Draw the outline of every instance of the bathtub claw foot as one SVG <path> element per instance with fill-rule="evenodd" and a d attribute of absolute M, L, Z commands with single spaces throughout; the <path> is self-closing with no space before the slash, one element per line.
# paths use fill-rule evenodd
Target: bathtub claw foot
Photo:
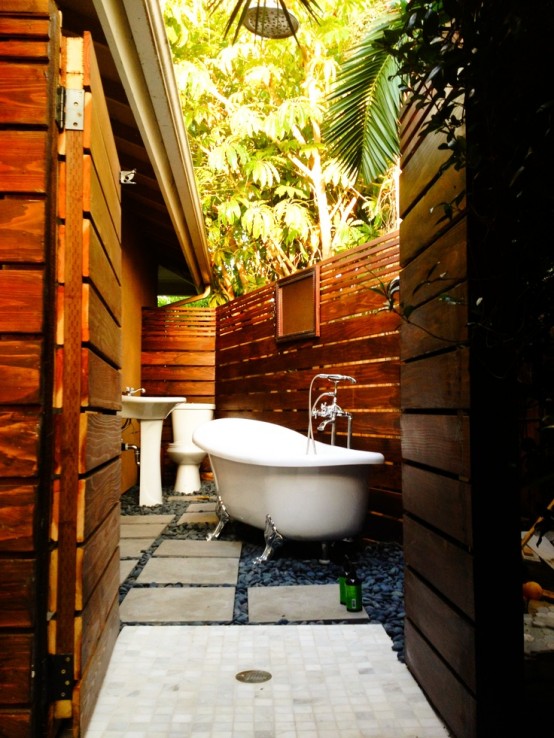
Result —
<path fill-rule="evenodd" d="M 208 534 L 206 540 L 210 541 L 218 538 L 226 523 L 231 519 L 220 496 L 218 499 L 215 512 L 219 520 L 215 528 L 212 532 Z"/>
<path fill-rule="evenodd" d="M 274 551 L 284 543 L 284 537 L 280 534 L 272 520 L 270 515 L 267 515 L 264 533 L 264 537 L 266 545 L 262 554 L 253 561 L 256 564 L 265 562 L 273 556 Z"/>

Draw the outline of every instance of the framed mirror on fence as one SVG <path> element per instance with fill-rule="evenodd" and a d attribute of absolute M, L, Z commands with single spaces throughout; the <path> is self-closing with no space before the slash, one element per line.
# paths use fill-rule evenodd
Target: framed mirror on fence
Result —
<path fill-rule="evenodd" d="M 276 284 L 275 300 L 276 304 L 276 342 L 282 342 L 315 337 L 319 337 L 320 333 L 319 302 L 319 266 L 314 266 L 286 278 L 279 280 Z"/>

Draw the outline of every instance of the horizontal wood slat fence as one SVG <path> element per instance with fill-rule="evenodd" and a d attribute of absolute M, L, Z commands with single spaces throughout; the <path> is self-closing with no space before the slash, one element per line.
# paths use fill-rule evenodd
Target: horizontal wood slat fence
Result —
<path fill-rule="evenodd" d="M 309 385 L 314 375 L 320 373 L 339 373 L 354 376 L 356 384 L 339 384 L 338 401 L 341 407 L 352 414 L 352 448 L 379 451 L 385 455 L 386 465 L 375 468 L 366 536 L 376 540 L 399 540 L 401 536 L 400 401 L 399 317 L 389 310 L 385 295 L 376 291 L 390 283 L 399 274 L 399 251 L 398 232 L 392 233 L 320 263 L 320 336 L 278 343 L 275 337 L 275 285 L 268 285 L 213 310 L 186 308 L 144 309 L 143 316 L 142 384 L 150 394 L 185 395 L 190 402 L 216 402 L 216 417 L 246 417 L 272 422 L 306 433 L 309 419 L 308 404 Z M 337 444 L 346 445 L 347 423 L 339 419 L 337 426 Z M 314 396 L 333 387 L 326 380 L 314 383 Z M 330 441 L 329 429 L 324 433 L 315 432 L 319 440 Z M 173 473 L 164 459 L 164 475 Z M 165 428 L 164 441 L 169 440 L 170 428 Z"/>

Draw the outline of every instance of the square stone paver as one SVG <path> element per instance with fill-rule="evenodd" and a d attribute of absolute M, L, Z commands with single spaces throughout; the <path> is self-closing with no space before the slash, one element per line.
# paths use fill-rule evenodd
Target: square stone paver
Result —
<path fill-rule="evenodd" d="M 146 524 L 158 524 L 162 523 L 169 524 L 175 516 L 171 514 L 148 514 L 144 515 L 121 515 L 120 520 L 121 525 Z"/>
<path fill-rule="evenodd" d="M 235 587 L 186 587 L 180 588 L 158 587 L 150 588 L 134 588 L 129 591 L 120 606 L 120 618 L 123 623 L 155 623 L 226 622 L 232 621 L 234 608 Z"/>
<path fill-rule="evenodd" d="M 154 557 L 182 557 L 231 558 L 240 558 L 243 543 L 239 541 L 198 540 L 168 539 L 161 542 L 154 552 Z"/>
<path fill-rule="evenodd" d="M 152 557 L 146 564 L 137 579 L 137 583 L 155 582 L 160 583 L 207 584 L 236 584 L 238 573 L 239 560 L 235 558 L 231 559 L 219 558 L 172 558 L 164 557 L 156 558 Z"/>
<path fill-rule="evenodd" d="M 350 620 L 358 622 L 365 622 L 369 620 L 367 613 L 363 608 L 361 612 L 352 613 L 347 611 L 345 606 L 339 603 L 339 584 L 330 584 L 326 585 L 303 585 L 264 587 L 248 587 L 248 610 L 250 623 L 277 623 L 282 620 L 294 621 L 323 620 Z"/>
<path fill-rule="evenodd" d="M 128 559 L 120 561 L 120 584 L 124 582 L 127 577 L 131 572 L 137 563 L 138 559 Z"/>
<path fill-rule="evenodd" d="M 216 502 L 201 502 L 195 503 L 190 504 L 187 508 L 187 513 L 214 512 L 216 509 Z"/>
<path fill-rule="evenodd" d="M 147 551 L 155 540 L 155 538 L 129 538 L 125 539 L 121 539 L 119 544 L 120 552 L 120 558 L 131 558 L 135 559 L 140 558 L 145 551 Z"/>
<path fill-rule="evenodd" d="M 178 519 L 178 524 L 217 524 L 219 520 L 215 512 L 192 512 L 190 513 L 185 513 Z"/>
<path fill-rule="evenodd" d="M 154 524 L 146 523 L 141 524 L 139 523 L 133 523 L 129 524 L 120 524 L 120 538 L 140 538 L 151 537 L 154 539 L 158 537 L 163 531 L 167 527 L 165 523 L 152 523 Z"/>

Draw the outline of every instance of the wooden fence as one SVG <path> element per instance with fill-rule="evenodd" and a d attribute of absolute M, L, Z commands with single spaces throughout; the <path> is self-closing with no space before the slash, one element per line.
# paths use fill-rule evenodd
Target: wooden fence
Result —
<path fill-rule="evenodd" d="M 276 342 L 275 285 L 268 285 L 217 309 L 217 327 L 216 413 L 218 417 L 248 417 L 276 423 L 306 433 L 309 420 L 309 385 L 314 375 L 320 373 L 338 373 L 353 376 L 357 384 L 340 384 L 338 398 L 341 407 L 352 414 L 352 448 L 382 452 L 387 460 L 385 466 L 375 471 L 367 529 L 367 537 L 390 540 L 401 537 L 399 353 L 399 317 L 388 309 L 385 297 L 373 289 L 388 284 L 397 276 L 399 267 L 398 236 L 396 232 L 320 263 L 320 337 L 283 342 Z M 339 420 L 337 426 L 337 443 L 345 445 L 347 425 Z M 324 380 L 314 383 L 314 390 L 331 389 L 329 383 Z M 315 435 L 321 440 L 329 440 L 329 431 Z"/>
<path fill-rule="evenodd" d="M 398 232 L 334 256 L 320 264 L 320 336 L 287 342 L 276 341 L 275 285 L 268 285 L 213 310 L 190 308 L 145 309 L 143 313 L 142 384 L 149 394 L 183 395 L 191 402 L 216 402 L 216 417 L 249 417 L 276 423 L 305 433 L 309 427 L 308 395 L 311 379 L 318 373 L 339 373 L 354 376 L 356 384 L 340 384 L 338 400 L 341 407 L 352 414 L 352 448 L 379 451 L 385 455 L 386 464 L 375 469 L 366 535 L 377 540 L 399 540 L 401 536 L 399 316 L 389 309 L 382 291 L 399 273 Z M 174 467 L 163 452 L 164 483 L 171 483 Z M 337 443 L 346 445 L 347 424 L 338 420 Z M 162 441 L 163 449 L 171 439 L 171 424 L 166 422 Z M 332 388 L 323 380 L 314 384 L 314 392 Z M 315 434 L 320 440 L 329 441 L 329 431 Z"/>

